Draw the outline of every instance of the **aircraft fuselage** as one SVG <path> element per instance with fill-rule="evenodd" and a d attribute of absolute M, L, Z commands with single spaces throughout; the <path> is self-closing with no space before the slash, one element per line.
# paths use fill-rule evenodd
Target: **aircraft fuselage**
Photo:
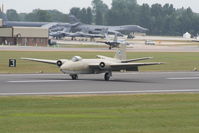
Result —
<path fill-rule="evenodd" d="M 110 66 L 109 68 L 110 63 L 116 63 L 116 62 L 108 60 L 102 59 L 83 59 L 79 61 L 77 61 L 75 62 L 71 60 L 65 61 L 61 67 L 60 68 L 61 71 L 66 74 L 94 74 L 105 73 L 106 71 L 110 71 Z M 98 65 L 98 66 L 94 68 L 90 67 L 91 63 L 91 61 L 93 65 Z M 103 67 L 102 65 L 103 63 Z"/>

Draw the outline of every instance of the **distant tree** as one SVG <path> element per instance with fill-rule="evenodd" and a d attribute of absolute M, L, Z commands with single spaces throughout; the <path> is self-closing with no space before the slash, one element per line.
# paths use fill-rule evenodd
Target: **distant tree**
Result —
<path fill-rule="evenodd" d="M 73 8 L 71 9 L 69 14 L 72 14 L 73 15 L 82 22 L 87 24 L 91 24 L 92 22 L 93 17 L 92 10 L 89 6 L 88 8 L 81 8 L 83 9 L 79 8 Z"/>
<path fill-rule="evenodd" d="M 109 11 L 107 15 L 106 14 L 107 23 L 111 25 L 115 25 L 130 24 L 136 24 L 138 21 L 139 20 L 137 16 L 138 16 L 138 11 L 139 13 L 138 8 L 137 1 L 135 0 L 113 0 L 112 3 L 112 7 Z"/>
<path fill-rule="evenodd" d="M 158 4 L 154 4 L 150 7 L 148 4 L 138 5 L 136 0 L 112 0 L 112 7 L 109 9 L 107 5 L 101 0 L 92 0 L 92 7 L 85 8 L 81 8 L 75 7 L 71 8 L 70 13 L 77 17 L 81 21 L 87 24 L 91 24 L 94 23 L 100 25 L 126 25 L 131 24 L 129 25 L 136 24 L 142 26 L 149 29 L 148 34 L 153 35 L 181 35 L 186 32 L 190 32 L 191 34 L 196 35 L 199 33 L 199 14 L 192 11 L 191 8 L 187 8 L 175 9 L 172 4 L 168 4 L 162 5 Z M 10 9 L 6 13 L 9 20 L 24 21 L 30 21 L 59 22 L 68 22 L 68 14 L 65 14 L 56 10 L 44 10 L 36 9 L 29 13 L 22 13 L 18 14 L 16 10 Z M 5 20 L 5 14 L 0 13 L 0 17 L 3 17 Z"/>
<path fill-rule="evenodd" d="M 27 21 L 42 22 L 51 22 L 51 18 L 47 10 L 44 10 L 36 9 L 34 10 L 30 13 L 26 15 L 25 20 Z"/>
<path fill-rule="evenodd" d="M 19 21 L 26 21 L 26 17 L 27 13 L 20 13 L 18 14 L 19 18 Z"/>
<path fill-rule="evenodd" d="M 163 9 L 161 5 L 162 4 L 154 4 L 151 6 L 151 10 L 152 24 L 152 32 L 150 33 L 155 33 L 161 35 L 163 34 L 163 30 L 162 29 L 164 28 L 163 21 L 164 23 L 164 18 L 162 9 Z"/>
<path fill-rule="evenodd" d="M 80 14 L 80 21 L 84 23 L 87 23 L 87 13 L 86 8 L 82 8 L 80 12 L 81 16 Z"/>
<path fill-rule="evenodd" d="M 194 25 L 194 18 L 195 16 L 191 9 L 192 8 L 188 8 L 185 10 L 183 10 L 178 18 L 178 19 L 180 22 L 179 26 L 178 24 L 179 30 L 182 34 L 186 32 L 188 32 L 192 34 L 196 34 L 196 30 L 195 29 L 196 25 Z"/>
<path fill-rule="evenodd" d="M 95 24 L 103 25 L 106 24 L 105 16 L 108 11 L 109 11 L 108 7 L 105 3 L 104 4 L 102 0 L 93 0 L 92 2 L 93 12 L 94 16 Z"/>
<path fill-rule="evenodd" d="M 95 20 L 95 24 L 98 25 L 102 25 L 103 23 L 103 16 L 102 12 L 98 11 L 97 10 L 95 17 L 96 17 Z"/>
<path fill-rule="evenodd" d="M 162 9 L 164 13 L 164 15 L 173 15 L 171 14 L 175 13 L 175 9 L 172 4 L 166 4 L 162 7 L 164 8 Z"/>
<path fill-rule="evenodd" d="M 48 12 L 49 11 L 43 10 L 38 10 L 36 13 L 36 17 L 39 22 L 50 22 L 51 20 L 50 16 Z"/>
<path fill-rule="evenodd" d="M 89 7 L 88 6 L 86 13 L 87 11 L 87 18 L 86 16 L 87 20 L 87 24 L 92 24 L 93 18 L 92 9 Z"/>
<path fill-rule="evenodd" d="M 8 9 L 10 10 L 7 10 L 6 14 L 9 21 L 19 21 L 19 17 L 17 11 L 13 9 Z"/>
<path fill-rule="evenodd" d="M 52 22 L 67 22 L 68 20 L 67 14 L 65 14 L 57 10 L 47 10 L 48 13 Z"/>
<path fill-rule="evenodd" d="M 151 18 L 151 10 L 148 4 L 142 4 L 144 5 L 140 6 L 140 11 L 138 17 L 139 20 L 138 24 L 144 27 L 149 27 L 147 28 L 152 29 Z"/>
<path fill-rule="evenodd" d="M 0 18 L 4 20 L 7 20 L 6 14 L 2 12 L 0 12 Z"/>
<path fill-rule="evenodd" d="M 93 10 L 94 16 L 97 12 L 98 11 L 106 13 L 104 12 L 108 11 L 108 7 L 105 3 L 104 4 L 102 0 L 93 0 L 92 3 Z"/>
<path fill-rule="evenodd" d="M 28 13 L 25 17 L 25 21 L 31 21 L 36 22 L 37 21 L 34 13 L 30 12 L 32 13 Z"/>
<path fill-rule="evenodd" d="M 79 20 L 81 17 L 81 9 L 76 7 L 74 7 L 70 9 L 70 13 L 68 14 L 71 14 L 78 18 Z"/>

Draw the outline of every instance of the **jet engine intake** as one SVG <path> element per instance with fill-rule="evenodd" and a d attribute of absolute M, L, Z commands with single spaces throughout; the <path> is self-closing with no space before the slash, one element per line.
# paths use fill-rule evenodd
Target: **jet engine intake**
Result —
<path fill-rule="evenodd" d="M 100 69 L 104 69 L 106 65 L 104 62 L 100 62 L 99 67 Z"/>
<path fill-rule="evenodd" d="M 109 67 L 110 66 L 104 63 L 105 62 L 100 62 L 99 67 L 101 70 L 108 69 Z"/>
<path fill-rule="evenodd" d="M 56 63 L 58 67 L 61 67 L 63 63 L 61 60 L 58 60 L 57 63 Z"/>

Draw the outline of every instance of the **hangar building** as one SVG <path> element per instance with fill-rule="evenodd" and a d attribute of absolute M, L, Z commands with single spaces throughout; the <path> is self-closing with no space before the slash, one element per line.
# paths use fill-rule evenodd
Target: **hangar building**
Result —
<path fill-rule="evenodd" d="M 37 27 L 5 27 L 3 24 L 3 22 L 0 18 L 0 44 L 8 45 L 12 45 L 29 46 L 47 46 L 48 44 L 48 30 L 47 28 Z"/>

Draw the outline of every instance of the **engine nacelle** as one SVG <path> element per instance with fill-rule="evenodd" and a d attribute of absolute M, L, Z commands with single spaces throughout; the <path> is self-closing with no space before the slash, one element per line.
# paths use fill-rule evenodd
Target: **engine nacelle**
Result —
<path fill-rule="evenodd" d="M 64 63 L 60 60 L 58 60 L 57 63 L 56 63 L 58 67 L 61 67 L 63 64 Z"/>
<path fill-rule="evenodd" d="M 99 67 L 101 70 L 108 69 L 110 68 L 110 65 L 105 64 L 104 62 L 100 62 Z"/>

